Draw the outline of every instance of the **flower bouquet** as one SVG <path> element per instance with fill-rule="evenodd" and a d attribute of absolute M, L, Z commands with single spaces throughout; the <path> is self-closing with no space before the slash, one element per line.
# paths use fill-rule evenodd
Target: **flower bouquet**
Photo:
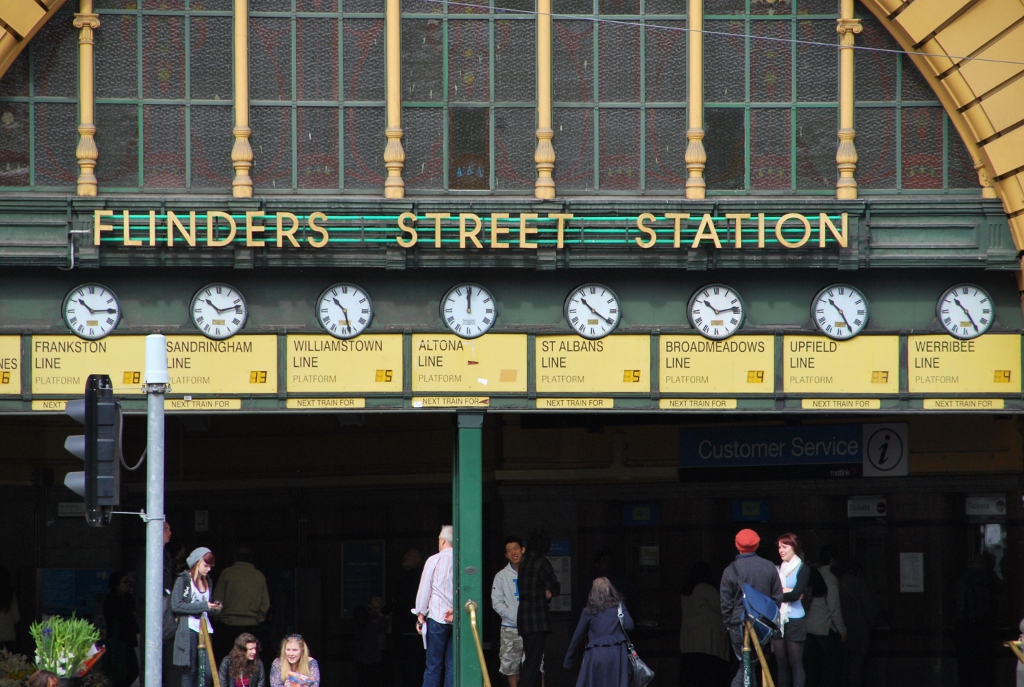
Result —
<path fill-rule="evenodd" d="M 3 648 L 0 652 L 0 687 L 24 687 L 27 683 L 28 678 L 35 670 L 24 655 L 12 653 Z"/>
<path fill-rule="evenodd" d="M 52 616 L 46 620 L 34 622 L 28 629 L 36 644 L 35 659 L 37 669 L 50 671 L 62 678 L 69 678 L 82 674 L 88 659 L 96 653 L 94 645 L 99 639 L 99 631 L 91 622 L 76 617 L 66 618 Z"/>

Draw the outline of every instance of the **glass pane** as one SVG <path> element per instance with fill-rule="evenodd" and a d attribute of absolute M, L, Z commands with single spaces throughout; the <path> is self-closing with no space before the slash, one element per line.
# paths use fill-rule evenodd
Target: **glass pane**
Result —
<path fill-rule="evenodd" d="M 857 136 L 855 142 L 859 157 L 858 166 L 855 174 L 859 187 L 866 189 L 887 189 L 894 190 L 896 186 L 896 141 L 895 110 L 888 108 L 856 108 L 856 128 Z"/>
<path fill-rule="evenodd" d="M 672 190 L 684 195 L 687 175 L 685 160 L 687 119 L 685 109 L 659 109 L 647 109 L 646 154 L 646 189 L 651 190 Z"/>
<path fill-rule="evenodd" d="M 382 13 L 385 11 L 384 0 L 340 0 L 341 4 L 341 10 L 344 12 L 371 12 Z M 411 9 L 406 10 L 403 2 L 403 10 L 412 11 Z M 308 2 L 311 0 L 302 0 Z"/>
<path fill-rule="evenodd" d="M 443 11 L 443 4 L 430 0 L 404 0 L 401 2 L 403 18 L 407 14 L 441 14 Z M 350 2 L 343 1 L 343 11 L 352 11 Z M 404 32 L 404 24 L 403 26 L 403 34 Z"/>
<path fill-rule="evenodd" d="M 948 187 L 952 189 L 972 189 L 980 192 L 980 185 L 973 161 L 959 134 L 950 123 L 947 128 L 948 142 L 947 146 L 948 154 Z"/>
<path fill-rule="evenodd" d="M 487 102 L 490 97 L 490 50 L 488 22 L 480 20 L 449 20 L 448 28 L 449 53 L 448 51 L 449 100 L 455 102 Z"/>
<path fill-rule="evenodd" d="M 76 104 L 54 103 L 36 103 L 35 108 L 35 186 L 73 187 L 77 181 L 78 170 L 75 152 L 78 143 L 77 122 L 77 108 Z"/>
<path fill-rule="evenodd" d="M 586 21 L 562 21 L 554 20 L 553 25 L 553 65 L 558 65 L 553 71 L 553 99 L 557 102 L 591 102 L 594 96 L 593 57 L 594 23 Z"/>
<path fill-rule="evenodd" d="M 232 108 L 228 106 L 192 106 L 190 132 L 191 188 L 215 188 L 222 193 L 230 192 L 231 183 L 234 176 L 234 170 L 231 164 L 230 153 L 234 140 L 232 132 Z"/>
<path fill-rule="evenodd" d="M 485 190 L 489 188 L 490 161 L 489 146 L 490 141 L 489 122 L 489 111 L 485 108 L 462 108 L 454 107 L 449 110 L 449 188 L 453 190 Z"/>
<path fill-rule="evenodd" d="M 233 0 L 187 0 L 190 4 L 190 8 L 194 10 L 213 11 L 230 12 L 233 7 Z M 172 0 L 176 2 L 179 0 Z"/>
<path fill-rule="evenodd" d="M 308 189 L 339 189 L 338 128 L 338 109 L 334 107 L 298 107 L 297 114 L 298 168 L 297 172 L 298 187 Z"/>
<path fill-rule="evenodd" d="M 937 97 L 928 84 L 920 72 L 909 57 L 901 56 L 902 60 L 902 82 L 901 101 L 936 101 Z"/>
<path fill-rule="evenodd" d="M 141 6 L 142 10 L 159 10 L 163 11 L 172 10 L 181 10 L 185 8 L 186 0 L 141 0 Z M 135 0 L 105 0 L 111 3 L 115 2 L 123 9 L 134 9 L 140 4 Z M 192 5 L 193 9 L 200 9 L 205 3 L 193 0 Z"/>
<path fill-rule="evenodd" d="M 174 99 L 183 99 L 185 95 L 185 42 L 184 21 L 183 17 L 167 16 L 145 16 L 143 20 L 143 93 L 145 98 Z"/>
<path fill-rule="evenodd" d="M 344 87 L 345 99 L 352 101 L 381 101 L 385 100 L 386 70 L 386 38 L 384 21 L 379 19 L 345 19 L 343 25 Z"/>
<path fill-rule="evenodd" d="M 943 110 L 939 107 L 905 107 L 902 112 L 902 184 L 904 189 L 939 189 L 943 188 L 942 131 Z"/>
<path fill-rule="evenodd" d="M 800 102 L 812 102 L 817 101 L 838 102 L 838 49 L 830 46 L 838 45 L 838 37 L 835 21 L 800 21 L 797 25 L 797 36 L 799 40 L 826 44 L 825 46 L 797 44 L 797 94 Z"/>
<path fill-rule="evenodd" d="M 705 0 L 704 8 L 705 10 L 705 15 L 742 15 L 746 13 L 745 0 Z"/>
<path fill-rule="evenodd" d="M 705 125 L 706 133 L 704 144 L 707 155 L 705 178 L 708 191 L 744 189 L 745 185 L 745 143 L 744 110 L 737 108 L 724 109 L 708 108 L 705 112 Z"/>
<path fill-rule="evenodd" d="M 639 15 L 640 11 L 640 0 L 598 0 L 598 13 L 602 15 Z"/>
<path fill-rule="evenodd" d="M 185 187 L 185 107 L 176 105 L 165 106 L 147 105 L 143 108 L 144 135 L 143 160 L 144 186 L 151 188 L 163 188 L 180 189 Z"/>
<path fill-rule="evenodd" d="M 686 0 L 647 0 L 645 4 L 645 11 L 647 15 L 654 15 L 658 14 L 665 15 L 678 15 L 687 16 L 688 9 Z M 659 24 L 664 23 L 659 20 Z"/>
<path fill-rule="evenodd" d="M 250 112 L 252 135 L 250 140 L 254 156 L 253 166 L 251 174 L 255 188 L 266 190 L 285 190 L 293 188 L 292 179 L 292 136 L 291 107 L 253 107 Z"/>
<path fill-rule="evenodd" d="M 96 142 L 100 152 L 95 173 L 100 187 L 130 188 L 139 186 L 138 165 L 138 107 L 134 104 L 96 104 Z"/>
<path fill-rule="evenodd" d="M 687 50 L 685 22 L 660 20 L 657 27 L 646 28 L 645 46 L 646 78 L 646 99 L 650 102 L 686 102 L 686 62 Z"/>
<path fill-rule="evenodd" d="M 404 101 L 425 102 L 438 102 L 444 99 L 442 72 L 443 46 L 443 25 L 439 19 L 402 19 L 402 96 Z"/>
<path fill-rule="evenodd" d="M 501 102 L 533 102 L 536 98 L 536 28 L 534 21 L 506 20 L 499 20 L 494 23 L 495 43 L 495 100 Z"/>
<path fill-rule="evenodd" d="M 249 8 L 250 12 L 262 12 L 287 11 L 290 7 L 290 3 L 283 3 L 278 0 L 249 0 Z"/>
<path fill-rule="evenodd" d="M 639 27 L 613 24 L 600 25 L 598 37 L 599 73 L 599 90 L 598 99 L 603 102 L 640 102 L 640 34 Z"/>
<path fill-rule="evenodd" d="M 310 12 L 333 13 L 337 11 L 337 0 L 296 0 L 296 12 Z"/>
<path fill-rule="evenodd" d="M 344 124 L 345 132 L 344 143 L 345 177 L 344 184 L 346 189 L 368 189 L 380 193 L 384 183 L 386 174 L 383 157 L 386 140 L 384 133 L 386 122 L 384 108 L 351 107 L 344 110 L 345 119 Z M 403 178 L 408 179 L 409 162 L 408 149 L 406 147 L 406 166 Z M 408 124 L 403 120 L 406 132 L 408 132 Z"/>
<path fill-rule="evenodd" d="M 838 129 L 837 110 L 830 108 L 802 108 L 797 110 L 797 189 L 802 190 L 827 189 L 834 188 L 837 177 L 837 171 L 835 159 L 838 143 L 837 133 Z"/>
<path fill-rule="evenodd" d="M 444 184 L 443 173 L 444 138 L 444 111 L 440 108 L 408 108 L 403 110 L 403 127 L 404 131 L 403 144 L 406 155 L 405 167 L 403 174 L 407 189 L 442 189 Z M 383 151 L 383 140 L 378 146 L 378 151 Z"/>
<path fill-rule="evenodd" d="M 574 108 L 555 108 L 553 112 L 554 146 L 556 153 L 554 176 L 557 188 L 563 190 L 594 190 L 594 128 L 593 113 L 592 109 Z"/>
<path fill-rule="evenodd" d="M 30 182 L 29 134 L 29 103 L 0 103 L 0 164 L 0 186 L 28 186 Z"/>
<path fill-rule="evenodd" d="M 534 108 L 498 108 L 494 112 L 495 122 L 494 140 L 495 156 L 494 164 L 496 190 L 503 191 L 529 190 L 533 189 L 536 177 L 534 154 L 536 143 L 535 132 L 536 128 Z"/>
<path fill-rule="evenodd" d="M 792 2 L 789 0 L 750 0 L 750 15 L 788 15 L 792 13 Z"/>
<path fill-rule="evenodd" d="M 77 30 L 72 26 L 74 9 L 77 3 L 72 2 L 64 5 L 51 20 L 44 25 L 29 45 L 32 52 L 34 91 L 35 96 L 44 96 L 77 98 L 78 59 Z"/>
<path fill-rule="evenodd" d="M 15 60 L 11 65 L 7 72 L 0 80 L 0 97 L 26 97 L 29 93 L 29 76 L 28 61 L 29 51 L 23 51 Z"/>
<path fill-rule="evenodd" d="M 592 0 L 553 0 L 552 7 L 553 14 L 592 14 L 594 11 L 594 4 Z"/>
<path fill-rule="evenodd" d="M 298 99 L 310 101 L 338 101 L 338 20 L 334 18 L 317 17 L 296 19 L 296 44 L 297 56 L 296 71 L 297 81 L 296 86 Z"/>
<path fill-rule="evenodd" d="M 752 21 L 750 25 L 752 35 L 761 39 L 751 38 L 750 78 L 751 82 L 751 100 L 759 102 L 787 102 L 792 100 L 792 44 L 784 41 L 790 38 L 791 22 L 773 21 Z"/>
<path fill-rule="evenodd" d="M 132 15 L 104 15 L 101 20 L 101 29 L 95 32 L 95 68 L 96 96 L 100 98 L 134 98 L 138 96 L 137 36 L 136 17 Z"/>
<path fill-rule="evenodd" d="M 751 188 L 755 190 L 789 190 L 791 186 L 791 110 L 787 109 L 750 109 L 751 167 Z"/>
<path fill-rule="evenodd" d="M 838 15 L 840 10 L 838 0 L 796 0 L 796 14 L 807 14 L 818 15 L 823 14 Z M 833 23 L 833 34 L 835 27 Z"/>
<path fill-rule="evenodd" d="M 894 101 L 896 97 L 896 62 L 898 55 L 892 52 L 878 52 L 867 50 L 855 50 L 855 97 L 858 102 L 871 101 Z M 900 50 L 898 45 L 872 15 L 865 11 L 858 14 L 862 19 L 863 31 L 856 38 L 857 45 L 888 50 Z"/>
<path fill-rule="evenodd" d="M 250 19 L 250 50 L 249 57 L 250 79 L 250 96 L 252 100 L 292 100 L 292 51 L 291 47 L 292 33 L 291 20 L 284 18 L 255 17 Z M 193 57 L 193 74 L 197 66 Z M 193 80 L 193 93 L 195 88 Z"/>
<path fill-rule="evenodd" d="M 192 99 L 231 100 L 232 90 L 232 19 L 228 17 L 194 17 L 190 19 L 191 79 L 191 95 Z M 252 32 L 250 43 L 251 50 L 259 44 L 258 32 Z M 258 71 L 267 69 L 267 65 L 260 65 Z M 210 67 L 217 64 L 217 68 Z"/>
<path fill-rule="evenodd" d="M 640 109 L 601 109 L 599 113 L 600 131 L 599 164 L 601 190 L 639 190 L 641 182 L 640 157 Z"/>
<path fill-rule="evenodd" d="M 742 102 L 746 99 L 745 76 L 745 40 L 742 35 L 746 33 L 746 23 L 742 21 L 707 21 L 705 25 L 706 30 L 723 33 L 739 34 L 740 36 L 705 35 L 704 62 L 705 68 L 704 91 L 706 102 Z"/>

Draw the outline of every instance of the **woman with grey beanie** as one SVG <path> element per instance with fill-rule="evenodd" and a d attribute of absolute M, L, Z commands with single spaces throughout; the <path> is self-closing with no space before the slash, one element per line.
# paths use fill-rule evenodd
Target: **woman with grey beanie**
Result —
<path fill-rule="evenodd" d="M 210 602 L 211 586 L 208 575 L 215 563 L 215 558 L 209 548 L 200 547 L 193 550 L 186 559 L 188 568 L 176 578 L 171 596 L 171 609 L 178 625 L 173 646 L 173 665 L 184 667 L 180 687 L 205 687 L 213 681 L 213 672 L 216 668 L 211 665 L 207 652 L 199 650 L 199 640 L 202 623 L 206 625 L 207 632 L 214 633 L 208 616 L 218 614 L 222 608 L 220 602 Z"/>

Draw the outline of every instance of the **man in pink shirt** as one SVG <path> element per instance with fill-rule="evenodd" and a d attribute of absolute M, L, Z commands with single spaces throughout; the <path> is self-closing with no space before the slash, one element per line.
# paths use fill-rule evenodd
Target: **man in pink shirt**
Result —
<path fill-rule="evenodd" d="M 439 553 L 429 557 L 424 565 L 416 598 L 416 606 L 412 611 L 417 617 L 417 631 L 422 634 L 426 633 L 426 668 L 424 672 L 423 687 L 440 687 L 443 681 L 444 687 L 452 687 L 454 678 L 452 635 L 453 607 L 453 527 L 446 524 L 439 533 L 438 542 Z"/>

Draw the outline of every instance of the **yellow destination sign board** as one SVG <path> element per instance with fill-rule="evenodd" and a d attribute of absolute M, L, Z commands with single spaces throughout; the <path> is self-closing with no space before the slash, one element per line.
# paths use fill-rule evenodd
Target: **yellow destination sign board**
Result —
<path fill-rule="evenodd" d="M 412 339 L 412 388 L 414 392 L 482 393 L 523 392 L 527 391 L 527 334 L 488 334 L 475 339 L 463 339 L 453 334 L 413 334 Z"/>
<path fill-rule="evenodd" d="M 34 411 L 64 412 L 67 402 L 66 400 L 33 400 L 31 403 L 31 409 Z"/>
<path fill-rule="evenodd" d="M 536 409 L 543 409 L 576 410 L 609 409 L 614 408 L 614 398 L 542 398 L 536 400 Z"/>
<path fill-rule="evenodd" d="M 1004 399 L 1000 398 L 976 398 L 972 399 L 966 398 L 946 399 L 923 399 L 923 408 L 927 410 L 954 410 L 958 411 L 967 410 L 1000 410 L 1004 409 Z"/>
<path fill-rule="evenodd" d="M 710 340 L 698 335 L 661 335 L 659 344 L 660 356 L 660 390 L 664 393 L 740 394 L 754 393 L 769 394 L 774 393 L 775 348 L 773 335 L 736 336 L 720 341 Z"/>
<path fill-rule="evenodd" d="M 211 398 L 193 399 L 189 398 L 187 399 L 165 399 L 164 406 L 166 411 L 210 411 L 241 410 L 241 399 L 221 398 Z"/>
<path fill-rule="evenodd" d="M 810 399 L 802 399 L 801 404 L 802 409 L 807 410 L 876 410 L 880 409 L 881 405 L 880 399 L 856 398 L 814 398 Z"/>
<path fill-rule="evenodd" d="M 168 370 L 173 394 L 272 394 L 278 391 L 277 367 L 277 337 L 273 335 L 238 335 L 226 340 L 214 341 L 199 335 L 176 335 L 167 337 Z"/>
<path fill-rule="evenodd" d="M 437 408 L 460 407 L 476 407 L 485 409 L 490 406 L 490 401 L 489 397 L 468 396 L 427 396 L 423 397 L 412 397 L 412 408 Z"/>
<path fill-rule="evenodd" d="M 663 398 L 659 400 L 659 408 L 670 410 L 732 410 L 737 408 L 737 400 L 733 398 Z"/>
<path fill-rule="evenodd" d="M 599 340 L 588 340 L 575 335 L 536 336 L 536 389 L 538 393 L 650 393 L 650 337 L 646 335 L 611 335 Z"/>
<path fill-rule="evenodd" d="M 12 395 L 21 393 L 21 337 L 16 336 L 0 336 L 0 395 Z"/>
<path fill-rule="evenodd" d="M 72 335 L 41 335 L 31 337 L 32 394 L 70 395 L 80 397 L 84 395 L 86 379 L 90 374 L 105 374 L 110 376 L 115 395 L 119 396 L 143 393 L 142 388 L 145 365 L 145 336 L 110 336 L 97 341 L 87 341 Z"/>
<path fill-rule="evenodd" d="M 910 393 L 984 393 L 1014 395 L 1021 393 L 1021 337 L 1017 335 L 986 335 L 965 342 L 944 334 L 913 336 L 908 337 L 908 380 Z"/>
<path fill-rule="evenodd" d="M 786 393 L 839 394 L 897 394 L 899 390 L 899 336 L 861 336 L 845 341 L 836 341 L 823 336 L 786 335 L 783 344 L 783 388 Z"/>
<path fill-rule="evenodd" d="M 291 409 L 316 410 L 329 410 L 360 409 L 365 408 L 366 403 L 364 398 L 291 398 L 286 401 L 286 408 Z"/>
<path fill-rule="evenodd" d="M 287 335 L 287 390 L 294 393 L 401 393 L 403 386 L 403 336 L 399 334 L 365 334 L 352 339 L 340 340 L 328 335 Z"/>

